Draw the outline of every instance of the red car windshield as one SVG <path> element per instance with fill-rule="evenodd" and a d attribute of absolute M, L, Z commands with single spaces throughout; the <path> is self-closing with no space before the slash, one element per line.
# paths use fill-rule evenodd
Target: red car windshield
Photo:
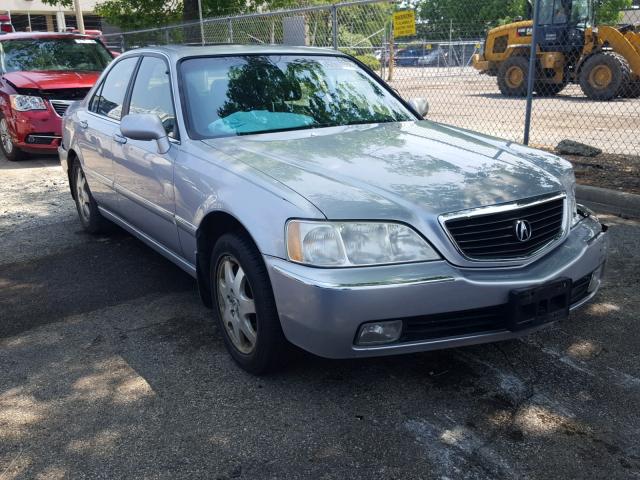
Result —
<path fill-rule="evenodd" d="M 28 39 L 0 40 L 0 64 L 4 72 L 23 71 L 102 71 L 113 58 L 106 48 L 96 40 L 87 38 L 54 38 L 52 39 Z"/>

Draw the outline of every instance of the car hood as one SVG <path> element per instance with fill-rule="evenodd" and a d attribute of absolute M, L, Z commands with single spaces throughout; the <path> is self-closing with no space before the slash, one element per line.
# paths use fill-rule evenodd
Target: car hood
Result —
<path fill-rule="evenodd" d="M 19 89 L 30 89 L 47 90 L 58 89 L 81 88 L 88 88 L 92 87 L 99 77 L 100 72 L 72 72 L 50 71 L 20 71 L 18 72 L 10 72 L 3 75 L 6 80 Z"/>
<path fill-rule="evenodd" d="M 208 144 L 268 175 L 306 198 L 331 219 L 390 219 L 411 221 L 418 211 L 436 214 L 513 201 L 564 190 L 560 175 L 571 168 L 569 163 L 555 156 L 501 140 L 427 121 L 417 121 L 308 130 L 203 140 Z"/>

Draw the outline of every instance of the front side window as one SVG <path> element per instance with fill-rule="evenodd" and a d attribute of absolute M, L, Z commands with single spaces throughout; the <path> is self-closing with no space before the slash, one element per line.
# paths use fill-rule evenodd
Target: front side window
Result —
<path fill-rule="evenodd" d="M 309 128 L 316 128 L 356 124 L 392 122 L 416 120 L 413 114 L 385 88 L 356 64 L 347 58 L 331 56 L 262 55 L 256 56 L 195 58 L 184 60 L 180 65 L 183 93 L 186 100 L 185 108 L 191 135 L 195 138 L 209 138 Z"/>
<path fill-rule="evenodd" d="M 6 72 L 23 71 L 50 71 L 101 72 L 111 61 L 112 57 L 108 50 L 99 42 L 93 39 L 85 38 L 73 38 L 45 39 L 25 39 L 3 40 L 0 45 L 2 70 Z"/>
<path fill-rule="evenodd" d="M 115 120 L 120 120 L 122 113 L 122 109 L 127 89 L 132 75 L 139 57 L 131 57 L 122 60 L 115 64 L 108 74 L 100 91 L 96 93 L 96 97 L 91 100 L 91 106 L 95 108 L 96 113 L 106 116 Z"/>
<path fill-rule="evenodd" d="M 162 59 L 155 57 L 144 57 L 138 71 L 132 92 L 129 109 L 129 113 L 149 113 L 157 115 L 162 122 L 169 137 L 175 138 L 177 133 L 176 128 L 175 116 L 170 85 L 168 68 L 166 64 Z"/>

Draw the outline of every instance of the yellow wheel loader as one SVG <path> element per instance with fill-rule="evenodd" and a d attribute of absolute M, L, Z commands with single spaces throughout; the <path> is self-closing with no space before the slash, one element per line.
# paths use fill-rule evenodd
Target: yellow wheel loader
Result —
<path fill-rule="evenodd" d="M 640 35 L 633 25 L 619 27 L 605 26 L 593 26 L 593 0 L 535 0 L 541 2 L 538 7 L 537 38 L 534 92 L 540 95 L 556 95 L 569 83 L 577 83 L 588 98 L 596 100 L 608 100 L 618 97 L 640 97 Z M 527 20 L 504 25 L 490 30 L 487 35 L 482 53 L 473 55 L 473 66 L 482 73 L 497 77 L 498 86 L 503 95 L 517 97 L 526 96 L 533 25 L 533 20 Z"/>

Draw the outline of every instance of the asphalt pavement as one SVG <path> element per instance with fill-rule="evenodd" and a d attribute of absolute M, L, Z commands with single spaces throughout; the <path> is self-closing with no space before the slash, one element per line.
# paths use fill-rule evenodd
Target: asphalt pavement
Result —
<path fill-rule="evenodd" d="M 605 283 L 595 301 L 559 324 L 520 340 L 430 353 L 354 361 L 333 361 L 298 353 L 280 373 L 259 379 L 243 372 L 230 360 L 209 311 L 200 304 L 194 280 L 119 228 L 101 237 L 82 233 L 64 177 L 56 159 L 32 159 L 14 165 L 0 157 L 0 479 L 174 479 L 178 478 L 239 479 L 435 479 L 640 478 L 640 339 L 638 323 L 640 308 L 640 222 L 603 215 L 610 228 L 611 247 Z"/>

